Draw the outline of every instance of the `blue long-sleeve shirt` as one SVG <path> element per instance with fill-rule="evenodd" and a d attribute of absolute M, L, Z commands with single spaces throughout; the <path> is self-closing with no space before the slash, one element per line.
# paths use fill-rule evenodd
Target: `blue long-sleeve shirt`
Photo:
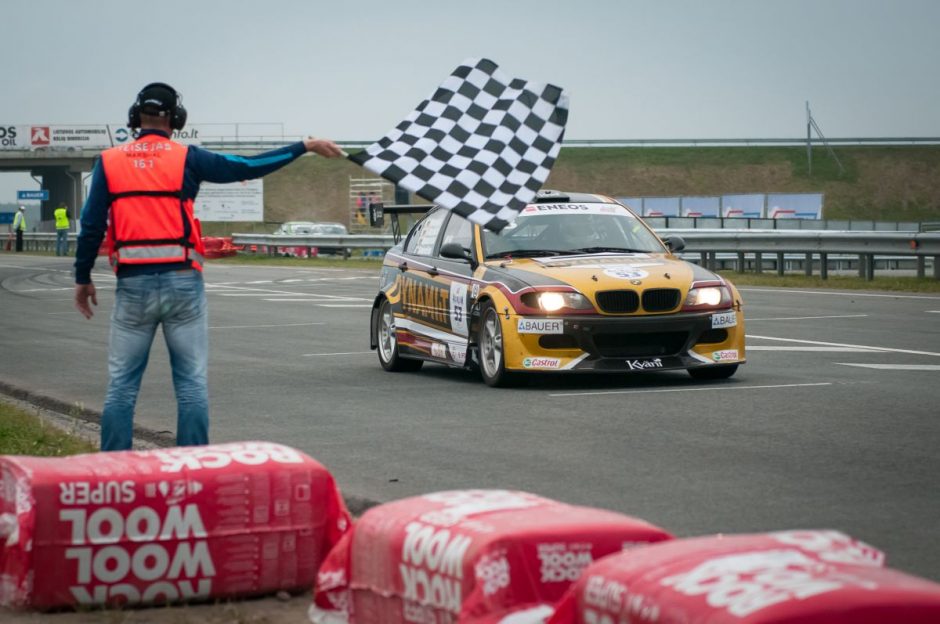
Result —
<path fill-rule="evenodd" d="M 302 141 L 275 150 L 248 157 L 214 153 L 196 146 L 189 146 L 185 160 L 182 193 L 184 199 L 195 199 L 202 182 L 228 183 L 261 177 L 277 170 L 293 161 L 307 151 Z M 100 159 L 93 170 L 89 193 L 81 213 L 81 231 L 78 238 L 75 264 L 75 280 L 78 285 L 91 283 L 91 272 L 107 228 L 110 203 L 107 182 Z M 145 273 L 156 273 L 188 267 L 187 263 L 164 263 L 162 264 L 129 265 L 119 266 L 118 278 Z M 151 134 L 169 138 L 168 134 L 162 131 L 149 129 L 141 131 L 141 136 Z"/>

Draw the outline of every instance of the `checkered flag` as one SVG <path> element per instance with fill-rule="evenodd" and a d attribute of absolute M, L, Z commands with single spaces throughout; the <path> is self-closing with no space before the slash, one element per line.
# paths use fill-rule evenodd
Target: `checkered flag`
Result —
<path fill-rule="evenodd" d="M 449 209 L 498 233 L 531 201 L 547 178 L 560 149 L 568 111 L 568 97 L 560 87 L 507 78 L 493 61 L 485 59 L 470 59 L 456 69 L 433 94 L 387 135 L 361 152 L 350 156 L 351 160 L 430 201 Z"/>

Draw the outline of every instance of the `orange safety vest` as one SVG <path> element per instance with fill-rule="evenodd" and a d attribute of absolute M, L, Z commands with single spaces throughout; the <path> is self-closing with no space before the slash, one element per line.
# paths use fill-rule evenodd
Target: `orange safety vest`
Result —
<path fill-rule="evenodd" d="M 106 150 L 102 153 L 102 163 L 110 197 L 109 225 L 107 235 L 110 262 L 116 273 L 121 265 L 155 264 L 185 262 L 197 270 L 202 270 L 204 251 L 199 223 L 194 216 L 192 199 L 182 199 L 182 188 L 187 147 L 157 135 L 147 135 L 131 143 Z"/>

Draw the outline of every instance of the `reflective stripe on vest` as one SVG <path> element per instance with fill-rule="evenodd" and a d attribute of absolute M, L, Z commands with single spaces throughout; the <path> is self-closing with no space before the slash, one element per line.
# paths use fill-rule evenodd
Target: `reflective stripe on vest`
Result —
<path fill-rule="evenodd" d="M 201 271 L 203 247 L 191 200 L 181 197 L 187 147 L 158 135 L 149 134 L 129 144 L 106 150 L 102 153 L 102 164 L 111 200 L 109 218 L 108 239 L 112 265 L 116 272 L 122 264 L 159 264 L 187 262 Z"/>
<path fill-rule="evenodd" d="M 161 263 L 182 262 L 188 258 L 196 268 L 201 268 L 204 263 L 204 256 L 193 250 L 189 250 L 187 255 L 187 248 L 180 245 L 164 245 L 148 246 L 128 245 L 121 248 L 111 254 L 111 264 L 145 264 L 157 262 Z"/>

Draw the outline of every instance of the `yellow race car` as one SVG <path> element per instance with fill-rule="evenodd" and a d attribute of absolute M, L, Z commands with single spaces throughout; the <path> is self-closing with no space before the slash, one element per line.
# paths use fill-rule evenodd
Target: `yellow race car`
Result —
<path fill-rule="evenodd" d="M 604 195 L 543 191 L 498 235 L 445 209 L 433 207 L 385 257 L 371 317 L 371 345 L 386 371 L 416 371 L 427 361 L 465 368 L 478 368 L 488 386 L 504 385 L 520 374 L 538 372 L 585 372 L 630 373 L 686 369 L 694 379 L 728 379 L 745 360 L 745 330 L 741 296 L 732 284 L 720 276 L 675 256 L 685 245 L 679 237 L 660 238 L 627 207 Z"/>

